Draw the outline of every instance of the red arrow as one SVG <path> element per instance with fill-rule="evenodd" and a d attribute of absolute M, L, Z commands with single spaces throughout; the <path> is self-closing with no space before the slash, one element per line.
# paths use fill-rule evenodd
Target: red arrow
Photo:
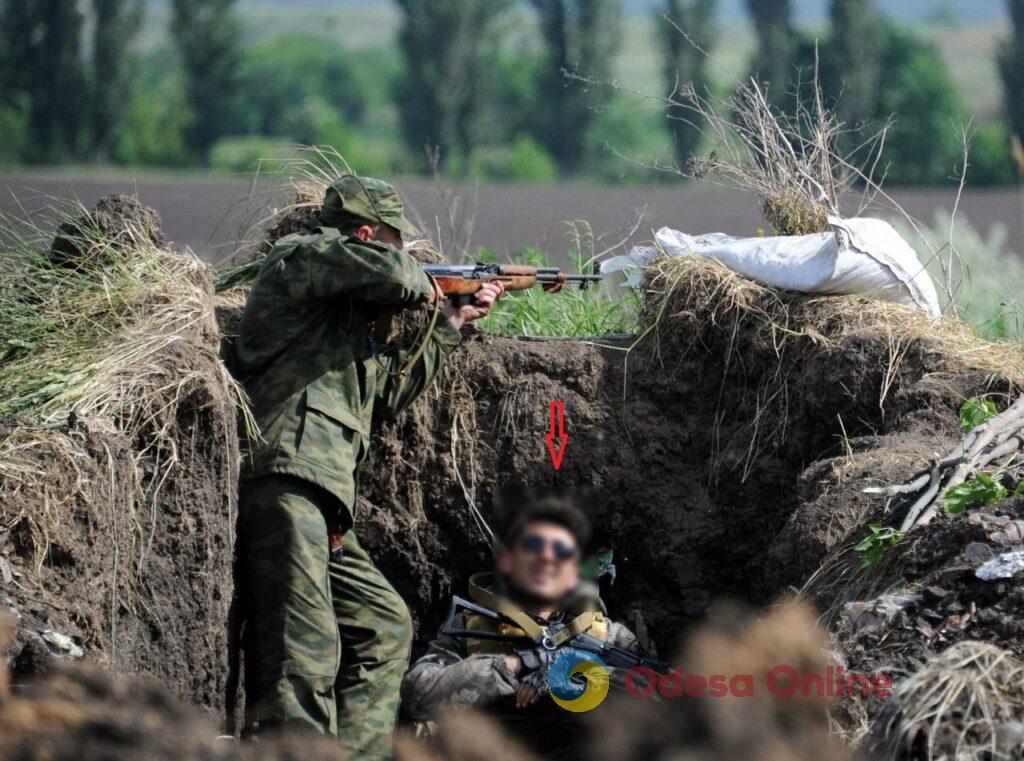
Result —
<path fill-rule="evenodd" d="M 560 401 L 552 401 L 549 410 L 549 431 L 545 437 L 549 453 L 555 470 L 559 469 L 563 459 L 569 438 L 564 429 L 564 421 L 565 403 Z"/>

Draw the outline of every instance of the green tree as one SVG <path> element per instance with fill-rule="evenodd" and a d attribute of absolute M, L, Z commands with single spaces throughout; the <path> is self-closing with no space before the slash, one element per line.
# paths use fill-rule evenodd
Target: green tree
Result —
<path fill-rule="evenodd" d="M 171 33 L 179 52 L 185 72 L 185 86 L 191 119 L 186 135 L 187 146 L 207 164 L 210 150 L 218 138 L 231 132 L 240 57 L 238 46 L 239 33 L 237 21 L 233 12 L 235 0 L 172 0 Z"/>
<path fill-rule="evenodd" d="M 83 106 L 82 97 L 84 74 L 80 45 L 83 17 L 75 0 L 7 0 L 4 7 L 0 34 L 4 37 L 5 59 L 5 98 L 14 100 L 20 92 L 27 101 L 29 132 L 28 160 L 53 163 L 75 157 L 79 146 L 79 133 Z"/>
<path fill-rule="evenodd" d="M 962 106 L 956 86 L 935 46 L 910 32 L 891 25 L 883 25 L 879 30 L 883 40 L 879 68 L 884 73 L 884 87 L 877 88 L 878 95 L 875 107 L 876 125 L 891 117 L 894 121 L 885 144 L 885 161 L 888 171 L 886 179 L 891 184 L 935 184 L 944 182 L 954 175 L 962 154 L 959 130 L 963 123 Z"/>
<path fill-rule="evenodd" d="M 306 144 L 331 145 L 340 150 L 349 140 L 348 124 L 360 123 L 367 107 L 362 91 L 352 73 L 352 59 L 336 42 L 317 36 L 295 33 L 250 46 L 243 53 L 238 89 L 238 133 L 286 139 Z M 373 74 L 380 77 L 378 65 Z"/>
<path fill-rule="evenodd" d="M 555 159 L 563 176 L 576 172 L 583 158 L 588 135 L 601 108 L 608 103 L 612 93 L 599 83 L 610 78 L 615 55 L 621 39 L 621 6 L 618 0 L 532 0 L 538 13 L 545 50 L 544 60 L 537 77 L 537 92 L 538 100 L 534 130 L 538 139 Z M 567 78 L 566 74 L 577 74 L 595 82 L 591 84 Z"/>
<path fill-rule="evenodd" d="M 1002 46 L 999 52 L 999 68 L 1004 90 L 1005 111 L 1013 133 L 1019 143 L 1024 145 L 1024 0 L 1006 0 L 1012 21 L 1013 35 Z M 1024 174 L 1024 165 L 1019 170 Z"/>
<path fill-rule="evenodd" d="M 791 22 L 791 8 L 789 0 L 745 0 L 753 22 L 757 41 L 757 48 L 752 65 L 752 73 L 760 81 L 768 84 L 770 96 L 773 102 L 781 102 L 787 94 L 787 86 L 793 75 L 792 67 L 796 51 L 797 39 Z"/>
<path fill-rule="evenodd" d="M 116 130 L 122 121 L 128 101 L 124 94 L 131 88 L 133 78 L 130 63 L 130 47 L 142 24 L 144 7 L 138 0 L 93 0 L 95 19 L 93 46 L 92 89 L 92 128 L 90 137 L 94 158 L 103 161 L 109 157 Z"/>
<path fill-rule="evenodd" d="M 663 10 L 664 20 L 660 25 L 663 54 L 663 67 L 669 99 L 676 97 L 681 87 L 691 85 L 698 94 L 703 94 L 709 84 L 707 51 L 713 48 L 717 34 L 714 22 L 717 0 L 666 0 Z M 669 131 L 672 135 L 675 157 L 682 168 L 701 145 L 703 122 L 696 113 L 682 106 L 669 105 L 666 110 Z"/>
<path fill-rule="evenodd" d="M 851 129 L 863 124 L 873 115 L 880 81 L 879 55 L 881 38 L 878 32 L 880 19 L 875 9 L 873 0 L 831 0 L 831 24 L 832 30 L 830 50 L 832 78 L 835 82 L 833 94 L 838 97 L 838 115 Z"/>
<path fill-rule="evenodd" d="M 403 15 L 398 40 L 405 62 L 405 70 L 394 86 L 405 140 L 412 153 L 426 156 L 427 151 L 437 151 L 442 164 L 456 152 L 466 167 L 475 142 L 475 125 L 479 115 L 481 86 L 485 64 L 483 57 L 496 20 L 511 4 L 510 0 L 395 0 Z"/>

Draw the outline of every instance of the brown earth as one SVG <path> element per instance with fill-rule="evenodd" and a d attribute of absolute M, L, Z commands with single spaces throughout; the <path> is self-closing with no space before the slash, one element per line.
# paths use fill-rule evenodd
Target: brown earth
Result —
<path fill-rule="evenodd" d="M 436 627 L 450 593 L 462 590 L 468 574 L 489 564 L 487 545 L 469 507 L 470 500 L 489 519 L 495 492 L 508 484 L 592 486 L 597 545 L 614 548 L 618 577 L 604 592 L 616 616 L 641 611 L 664 653 L 712 600 L 726 596 L 763 605 L 792 586 L 802 586 L 828 552 L 860 524 L 873 505 L 859 491 L 868 482 L 903 479 L 931 452 L 945 449 L 958 431 L 956 413 L 963 398 L 1000 383 L 955 367 L 924 339 L 909 347 L 898 364 L 888 362 L 887 336 L 846 325 L 841 314 L 821 324 L 815 300 L 788 296 L 791 338 L 780 344 L 748 325 L 715 325 L 713 315 L 691 310 L 664 318 L 655 333 L 628 352 L 632 339 L 608 340 L 602 346 L 576 341 L 527 341 L 470 333 L 436 388 L 398 423 L 383 428 L 375 439 L 372 458 L 363 472 L 358 531 L 411 605 L 424 637 Z M 552 470 L 544 442 L 549 402 L 564 401 L 570 442 L 560 471 Z"/>
<path fill-rule="evenodd" d="M 15 761 L 108 761 L 193 759 L 199 761 L 265 759 L 269 761 L 340 761 L 341 755 L 335 743 L 327 739 L 297 735 L 261 738 L 260 744 L 242 744 L 218 739 L 217 729 L 209 719 L 172 696 L 163 682 L 150 678 L 117 678 L 92 668 L 57 665 L 49 672 L 10 685 L 5 661 L 0 658 L 0 759 Z"/>
<path fill-rule="evenodd" d="M 602 589 L 613 616 L 646 623 L 662 653 L 676 652 L 677 638 L 705 616 L 712 601 L 723 597 L 762 607 L 807 579 L 858 537 L 881 506 L 861 493 L 867 483 L 899 481 L 959 436 L 957 412 L 964 399 L 982 392 L 1010 393 L 1019 379 L 950 351 L 938 327 L 896 335 L 893 320 L 910 319 L 869 301 L 807 298 L 744 285 L 709 270 L 671 288 L 651 282 L 649 329 L 641 338 L 613 337 L 597 341 L 509 339 L 471 331 L 436 385 L 407 414 L 377 431 L 362 477 L 357 530 L 373 556 L 411 606 L 421 642 L 435 630 L 453 592 L 463 592 L 468 575 L 490 565 L 488 542 L 477 515 L 494 524 L 496 495 L 506 487 L 588 487 L 597 545 L 614 549 L 618 578 Z M 180 464 L 128 526 L 121 506 L 133 500 L 120 490 L 133 467 L 142 483 L 160 470 L 143 456 L 146 440 L 120 441 L 109 422 L 73 420 L 33 455 L 35 467 L 56 477 L 50 488 L 74 496 L 74 522 L 52 541 L 39 569 L 30 564 L 40 540 L 20 523 L 0 532 L 0 557 L 7 557 L 15 582 L 10 601 L 22 614 L 14 663 L 25 671 L 39 671 L 36 655 L 53 649 L 37 635 L 47 626 L 68 633 L 104 666 L 152 674 L 193 703 L 216 708 L 222 692 L 235 482 L 235 422 L 211 366 L 218 340 L 211 307 L 185 355 L 167 358 L 190 377 L 172 422 Z M 952 548 L 980 529 L 972 523 L 942 519 L 906 546 L 922 550 L 890 555 L 900 572 L 948 590 L 947 618 L 982 596 L 942 570 L 947 558 L 928 551 L 930 540 Z M 626 709 L 613 728 L 630 757 L 710 743 L 675 713 L 643 720 Z M 820 724 L 768 705 L 764 714 L 796 732 L 797 751 L 769 742 L 762 757 L 811 757 L 824 741 Z M 719 646 L 701 651 L 709 661 L 692 660 L 698 637 L 679 656 L 681 663 L 725 668 L 757 640 L 762 624 L 746 635 L 721 623 Z M 544 441 L 551 401 L 565 402 L 569 445 L 561 469 L 552 470 Z M 796 659 L 813 649 L 811 617 L 795 615 L 774 627 L 783 652 L 790 642 Z M 1013 648 L 1020 636 L 1006 618 L 1020 596 L 1011 583 L 993 609 L 991 638 Z M 119 582 L 124 533 L 151 541 L 142 570 Z M 855 601 L 862 587 L 841 579 L 816 595 L 825 609 Z M 14 514 L 29 513 L 54 492 L 12 489 Z M 228 340 L 241 304 L 237 291 L 217 311 Z M 850 661 L 863 669 L 883 667 L 858 652 L 854 642 Z M 732 718 L 705 716 L 706 723 L 729 727 L 745 714 L 738 707 Z M 758 742 L 738 727 L 732 749 Z"/>
<path fill-rule="evenodd" d="M 151 398 L 133 399 L 132 415 L 145 421 L 139 426 L 115 417 L 70 418 L 64 426 L 48 430 L 7 420 L 0 427 L 6 467 L 0 484 L 0 604 L 16 616 L 16 633 L 7 652 L 17 678 L 48 669 L 54 660 L 70 660 L 82 654 L 115 672 L 148 674 L 188 701 L 211 710 L 222 706 L 226 671 L 226 619 L 233 588 L 231 575 L 238 461 L 234 394 L 216 356 L 221 338 L 214 317 L 212 281 L 205 266 L 183 267 L 203 305 L 198 319 L 165 328 L 176 334 L 140 367 L 123 370 L 147 374 L 154 390 Z M 119 211 L 139 212 L 139 205 L 114 198 L 95 214 L 109 230 L 140 229 L 159 217 L 148 211 L 140 219 L 116 220 Z M 158 228 L 146 227 L 155 240 L 161 238 Z"/>

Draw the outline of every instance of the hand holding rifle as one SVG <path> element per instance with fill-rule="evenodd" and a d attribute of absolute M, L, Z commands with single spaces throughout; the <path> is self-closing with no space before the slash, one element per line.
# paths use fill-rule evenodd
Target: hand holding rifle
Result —
<path fill-rule="evenodd" d="M 484 317 L 504 291 L 521 291 L 540 285 L 546 292 L 555 293 L 562 291 L 566 285 L 575 284 L 584 290 L 591 283 L 600 281 L 601 277 L 597 275 L 573 274 L 563 273 L 558 267 L 541 267 L 517 264 L 481 264 L 456 265 L 440 263 L 423 265 L 424 269 L 431 277 L 447 303 L 445 313 L 458 329 L 463 323 Z"/>

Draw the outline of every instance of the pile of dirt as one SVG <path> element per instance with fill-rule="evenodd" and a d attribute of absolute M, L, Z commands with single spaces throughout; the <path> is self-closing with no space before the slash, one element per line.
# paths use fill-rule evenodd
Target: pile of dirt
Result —
<path fill-rule="evenodd" d="M 838 624 L 842 649 L 852 666 L 863 671 L 889 670 L 907 676 L 935 655 L 959 643 L 970 640 L 996 644 L 1024 658 L 1024 624 L 1019 615 L 1024 606 L 1024 586 L 1014 577 L 984 580 L 976 572 L 985 563 L 1024 544 L 1024 498 L 1018 498 L 977 508 L 964 518 L 935 522 L 909 534 L 904 541 L 893 547 L 879 563 L 863 571 L 859 584 L 831 590 L 838 598 L 820 602 L 841 608 Z M 851 599 L 852 594 L 877 590 L 879 596 Z"/>
<path fill-rule="evenodd" d="M 227 609 L 233 592 L 232 568 L 238 463 L 237 394 L 217 355 L 221 337 L 214 316 L 212 281 L 208 269 L 194 257 L 155 249 L 150 242 L 137 249 L 146 258 L 137 299 L 122 314 L 123 328 L 97 349 L 94 356 L 46 398 L 47 418 L 65 418 L 52 425 L 32 408 L 0 426 L 0 604 L 16 617 L 16 633 L 6 652 L 18 678 L 48 669 L 54 661 L 85 657 L 117 672 L 150 674 L 192 703 L 214 709 L 222 705 L 226 670 Z M 116 197 L 101 203 L 92 216 L 113 236 L 120 230 L 147 230 L 151 241 L 163 240 L 149 212 L 138 219 L 117 217 L 141 208 Z M 90 387 L 65 408 L 60 401 L 84 382 Z M 94 258 L 90 267 L 105 266 Z"/>
<path fill-rule="evenodd" d="M 167 244 L 160 216 L 156 210 L 142 204 L 134 195 L 114 194 L 100 200 L 93 209 L 85 210 L 75 219 L 66 221 L 58 227 L 50 251 L 50 256 L 55 263 L 67 266 L 73 266 L 99 253 L 99 249 L 89 244 L 100 239 L 106 245 L 112 244 L 121 249 L 131 249 L 145 244 L 163 249 Z"/>
<path fill-rule="evenodd" d="M 0 658 L 0 761 L 116 761 L 134 759 L 209 761 L 264 759 L 272 761 L 339 761 L 343 757 L 336 743 L 325 738 L 299 735 L 265 737 L 257 744 L 238 744 L 218 738 L 217 729 L 208 718 L 177 700 L 156 680 L 113 676 L 91 668 L 60 665 L 49 672 L 11 685 L 6 663 Z"/>

